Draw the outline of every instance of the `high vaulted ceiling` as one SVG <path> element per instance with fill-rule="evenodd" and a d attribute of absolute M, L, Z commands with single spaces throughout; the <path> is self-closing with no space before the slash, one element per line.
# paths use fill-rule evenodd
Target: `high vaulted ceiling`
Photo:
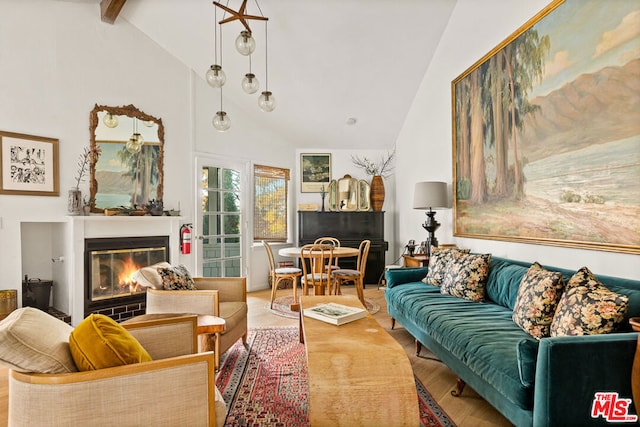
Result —
<path fill-rule="evenodd" d="M 241 79 L 248 70 L 248 59 L 236 53 L 232 43 L 243 28 L 238 20 L 223 25 L 223 67 L 227 75 L 227 82 L 223 89 L 225 110 L 235 109 L 243 111 L 243 120 L 251 120 L 269 127 L 301 148 L 389 149 L 393 146 L 457 0 L 257 0 L 247 0 L 247 14 L 268 16 L 268 84 L 277 101 L 277 110 L 266 114 L 257 107 L 258 94 L 246 95 L 240 88 Z M 211 0 L 127 0 L 115 21 L 126 19 L 203 78 L 206 71 L 214 61 L 214 6 Z M 265 25 L 258 21 L 249 21 L 258 46 L 252 60 L 252 69 L 264 90 L 265 57 L 264 52 Z M 232 9 L 238 10 L 243 0 L 220 0 Z M 242 121 L 232 119 L 232 126 L 243 126 Z M 223 19 L 223 12 L 218 8 L 217 21 Z M 123 0 L 102 0 L 117 4 Z"/>

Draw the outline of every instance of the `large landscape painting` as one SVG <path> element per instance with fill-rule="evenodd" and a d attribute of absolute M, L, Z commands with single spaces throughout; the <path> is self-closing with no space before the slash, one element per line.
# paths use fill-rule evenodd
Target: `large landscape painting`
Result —
<path fill-rule="evenodd" d="M 453 97 L 454 207 L 454 235 L 633 253 L 640 253 L 640 2 L 636 0 L 567 0 L 554 2 L 452 82 Z"/>

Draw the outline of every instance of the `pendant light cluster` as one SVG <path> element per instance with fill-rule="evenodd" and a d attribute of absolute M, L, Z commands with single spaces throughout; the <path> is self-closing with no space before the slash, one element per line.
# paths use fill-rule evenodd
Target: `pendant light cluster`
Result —
<path fill-rule="evenodd" d="M 133 134 L 125 145 L 126 150 L 130 152 L 131 154 L 135 154 L 140 152 L 144 143 L 144 139 L 138 131 L 138 120 L 134 117 L 132 118 L 133 124 Z"/>
<path fill-rule="evenodd" d="M 206 73 L 206 80 L 209 85 L 220 90 L 220 109 L 214 116 L 212 122 L 215 129 L 222 132 L 227 131 L 230 127 L 230 120 L 228 114 L 222 109 L 222 88 L 226 81 L 226 75 L 222 67 L 222 36 L 221 25 L 238 19 L 245 28 L 238 36 L 235 41 L 235 48 L 241 55 L 249 57 L 249 70 L 241 81 L 242 90 L 248 94 L 255 94 L 260 88 L 259 81 L 251 69 L 252 57 L 256 47 L 256 43 L 247 21 L 251 19 L 265 21 L 265 90 L 261 94 L 258 100 L 259 107 L 266 112 L 275 110 L 275 99 L 268 89 L 268 73 L 267 28 L 268 18 L 264 17 L 256 0 L 256 5 L 260 11 L 261 16 L 249 15 L 245 14 L 247 0 L 243 0 L 240 9 L 236 11 L 215 1 L 214 2 L 216 12 L 218 7 L 232 15 L 217 22 L 217 11 L 214 15 L 214 63 Z M 218 62 L 218 49 L 220 49 L 220 62 Z"/>

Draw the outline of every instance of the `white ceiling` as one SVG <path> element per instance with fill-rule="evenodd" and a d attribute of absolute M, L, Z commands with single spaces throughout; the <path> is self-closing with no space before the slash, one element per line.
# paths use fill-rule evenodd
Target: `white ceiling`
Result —
<path fill-rule="evenodd" d="M 393 146 L 457 0 L 258 0 L 262 14 L 268 18 L 268 63 L 269 87 L 277 101 L 277 110 L 266 114 L 257 107 L 257 94 L 248 95 L 240 90 L 240 81 L 248 69 L 248 59 L 238 54 L 233 47 L 233 42 L 243 27 L 237 20 L 223 25 L 223 68 L 227 74 L 227 82 L 223 89 L 224 103 L 244 112 L 249 119 L 269 127 L 300 148 L 388 149 Z M 117 19 L 126 19 L 203 78 L 205 72 L 213 62 L 214 7 L 211 0 L 128 0 Z M 264 50 L 265 25 L 258 21 L 249 21 L 258 46 L 252 60 L 252 71 L 257 75 L 263 91 L 265 60 Z M 254 0 L 247 0 L 247 13 L 261 15 Z M 242 0 L 229 0 L 228 6 L 236 11 Z M 232 118 L 232 126 L 242 126 L 242 121 Z M 356 118 L 356 124 L 347 125 L 348 118 Z M 216 89 L 208 87 L 214 101 Z M 223 12 L 218 9 L 217 18 L 221 21 Z"/>

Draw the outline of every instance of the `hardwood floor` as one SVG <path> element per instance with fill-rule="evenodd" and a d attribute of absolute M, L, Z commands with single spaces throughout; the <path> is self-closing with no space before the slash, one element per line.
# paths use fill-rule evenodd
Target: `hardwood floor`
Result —
<path fill-rule="evenodd" d="M 374 285 L 369 285 L 365 290 L 365 296 L 379 304 L 382 308 L 373 316 L 404 348 L 411 362 L 414 372 L 427 388 L 431 394 L 458 426 L 469 427 L 511 426 L 512 424 L 480 397 L 468 385 L 464 391 L 462 397 L 452 397 L 450 391 L 455 387 L 456 375 L 434 357 L 427 349 L 423 348 L 420 357 L 415 356 L 415 344 L 411 335 L 398 324 L 394 330 L 390 330 L 391 321 L 387 313 L 383 290 L 379 289 Z M 290 319 L 272 314 L 265 307 L 270 297 L 270 290 L 248 293 L 249 314 L 248 323 L 250 328 L 255 327 L 298 325 L 298 320 Z M 0 367 L 0 427 L 7 425 L 8 386 L 7 377 L 7 369 Z M 345 294 L 355 294 L 355 289 L 351 286 L 347 286 L 342 288 Z M 285 295 L 291 290 L 279 290 L 278 296 Z"/>

